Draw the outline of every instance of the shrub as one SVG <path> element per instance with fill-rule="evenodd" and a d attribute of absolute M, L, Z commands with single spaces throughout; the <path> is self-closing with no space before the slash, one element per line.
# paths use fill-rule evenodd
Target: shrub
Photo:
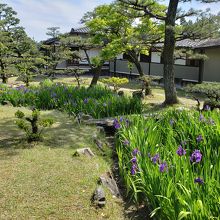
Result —
<path fill-rule="evenodd" d="M 54 123 L 52 119 L 49 118 L 45 119 L 39 119 L 40 113 L 41 112 L 36 109 L 33 109 L 32 112 L 32 116 L 30 117 L 25 117 L 25 115 L 22 111 L 18 110 L 15 114 L 15 115 L 18 119 L 16 121 L 17 126 L 26 133 L 28 143 L 29 142 L 38 141 L 40 140 L 42 136 L 42 132 L 44 128 L 49 127 Z"/>
<path fill-rule="evenodd" d="M 108 85 L 113 86 L 115 92 L 117 92 L 119 89 L 121 85 L 126 84 L 130 81 L 126 78 L 114 77 L 110 77 L 112 78 L 106 78 L 99 80 L 102 82 Z"/>
<path fill-rule="evenodd" d="M 211 100 L 220 101 L 220 83 L 201 83 L 203 84 L 190 85 L 185 88 L 186 91 L 192 93 L 205 95 L 207 97 Z"/>
<path fill-rule="evenodd" d="M 219 208 L 220 182 L 219 176 L 220 164 L 219 155 L 220 157 L 220 122 L 219 113 L 215 111 L 205 111 L 202 116 L 199 112 L 179 111 L 169 111 L 157 117 L 145 118 L 142 116 L 133 117 L 128 120 L 115 120 L 115 126 L 118 130 L 117 137 L 117 151 L 119 162 L 120 173 L 124 180 L 128 194 L 138 203 L 144 203 L 151 208 L 151 215 L 159 219 L 218 219 L 220 209 Z"/>

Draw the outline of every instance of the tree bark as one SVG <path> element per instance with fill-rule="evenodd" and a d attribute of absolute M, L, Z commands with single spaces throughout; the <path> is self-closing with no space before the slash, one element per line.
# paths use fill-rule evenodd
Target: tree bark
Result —
<path fill-rule="evenodd" d="M 138 57 L 136 53 L 134 52 L 136 51 L 129 51 L 127 54 L 129 55 L 130 59 L 128 59 L 129 61 L 130 62 L 134 64 L 137 69 L 140 76 L 142 77 L 144 75 L 142 66 L 141 65 L 138 59 Z"/>
<path fill-rule="evenodd" d="M 170 0 L 168 8 L 167 16 L 165 22 L 165 38 L 163 55 L 164 61 L 164 82 L 165 96 L 165 100 L 164 104 L 169 105 L 175 104 L 179 102 L 178 101 L 175 84 L 174 64 L 174 60 L 175 40 L 175 23 L 177 11 L 179 0 Z"/>
<path fill-rule="evenodd" d="M 1 75 L 2 79 L 2 83 L 6 84 L 8 80 L 8 78 L 5 73 L 2 73 Z"/>
<path fill-rule="evenodd" d="M 96 85 L 97 85 L 98 80 L 102 69 L 103 64 L 100 65 L 96 67 L 91 69 L 92 75 L 93 73 L 93 77 L 91 83 L 90 82 L 90 87 L 92 87 Z"/>

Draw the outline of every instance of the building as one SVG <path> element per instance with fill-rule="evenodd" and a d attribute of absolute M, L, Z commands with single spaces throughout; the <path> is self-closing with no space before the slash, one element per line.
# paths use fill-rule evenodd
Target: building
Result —
<path fill-rule="evenodd" d="M 87 57 L 84 50 L 80 49 L 79 45 L 75 44 L 76 45 L 71 45 L 70 48 L 75 51 L 78 51 L 80 55 L 81 59 L 76 61 L 77 60 L 67 60 L 62 62 L 57 65 L 56 69 L 76 68 L 77 67 L 83 70 L 88 71 L 90 69 Z M 69 34 L 69 35 L 74 37 L 78 37 L 82 39 L 85 39 L 89 37 L 89 28 L 85 27 L 81 27 L 83 28 L 78 28 L 76 29 L 72 28 Z M 93 47 L 95 48 L 90 48 L 87 52 L 90 59 L 91 59 L 94 57 L 99 55 L 101 48 L 99 47 Z M 57 46 L 59 46 L 59 40 L 56 38 L 52 38 L 43 42 L 44 44 L 49 45 L 54 45 L 54 49 Z M 103 66 L 102 70 L 105 71 L 109 71 L 109 62 L 106 62 Z"/>
<path fill-rule="evenodd" d="M 196 53 L 206 55 L 208 58 L 205 60 L 188 58 L 185 54 L 185 57 L 182 53 L 180 57 L 176 57 L 174 66 L 175 76 L 177 82 L 201 82 L 205 81 L 216 82 L 220 82 L 220 39 L 208 39 L 200 41 L 196 41 L 188 39 L 186 39 L 176 43 L 176 47 L 183 50 L 190 49 L 196 52 Z M 139 58 L 143 69 L 146 75 L 157 76 L 163 77 L 163 58 L 161 55 L 161 49 L 162 45 L 159 44 L 151 49 L 148 56 L 141 54 Z M 128 68 L 128 62 L 126 59 L 126 55 L 119 55 L 116 60 L 110 62 L 110 71 L 112 74 L 131 75 L 131 76 L 136 75 L 138 76 L 138 70 L 134 67 L 131 69 Z"/>

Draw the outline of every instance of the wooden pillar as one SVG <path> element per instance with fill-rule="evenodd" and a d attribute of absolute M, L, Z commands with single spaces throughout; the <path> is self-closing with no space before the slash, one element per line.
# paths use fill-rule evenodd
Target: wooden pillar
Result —
<path fill-rule="evenodd" d="M 117 64 L 117 59 L 115 57 L 114 62 L 114 76 L 116 76 Z"/>
<path fill-rule="evenodd" d="M 199 75 L 198 82 L 201 83 L 203 82 L 204 68 L 204 60 L 200 60 L 199 63 Z"/>
<path fill-rule="evenodd" d="M 204 60 L 201 59 L 199 62 L 199 73 L 198 82 L 201 83 L 203 82 L 204 68 Z M 203 50 L 201 50 L 200 53 L 203 54 L 206 52 Z"/>

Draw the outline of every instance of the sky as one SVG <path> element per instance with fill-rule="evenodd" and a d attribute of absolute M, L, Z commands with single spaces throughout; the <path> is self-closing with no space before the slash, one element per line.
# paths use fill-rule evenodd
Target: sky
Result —
<path fill-rule="evenodd" d="M 44 40 L 48 38 L 46 34 L 48 27 L 60 27 L 61 33 L 69 32 L 72 28 L 76 28 L 81 27 L 80 20 L 84 14 L 88 11 L 92 11 L 98 5 L 112 2 L 112 0 L 0 0 L 2 4 L 5 3 L 14 9 L 18 13 L 17 17 L 20 19 L 20 23 L 25 29 L 29 36 L 37 41 Z M 197 9 L 204 9 L 210 7 L 213 13 L 217 13 L 220 9 L 220 2 L 218 3 L 209 4 L 189 3 L 185 3 L 189 7 L 193 7 Z M 166 2 L 166 0 L 163 1 Z"/>

